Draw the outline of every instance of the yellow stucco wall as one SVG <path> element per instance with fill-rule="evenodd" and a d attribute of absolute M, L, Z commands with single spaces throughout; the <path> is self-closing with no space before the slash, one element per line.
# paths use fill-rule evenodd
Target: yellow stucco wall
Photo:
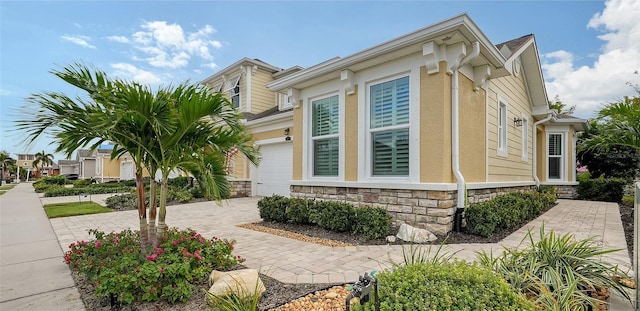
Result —
<path fill-rule="evenodd" d="M 486 107 L 485 103 L 486 97 L 486 93 L 484 89 L 474 90 L 473 81 L 460 73 L 459 76 L 459 124 L 460 170 L 463 175 L 466 182 L 482 182 L 486 181 L 486 138 L 485 123 Z"/>
<path fill-rule="evenodd" d="M 358 89 L 356 85 L 354 89 L 354 93 L 350 95 L 345 94 L 345 114 L 344 118 L 345 132 L 349 134 L 345 136 L 345 160 L 344 167 L 345 175 L 344 177 L 345 181 L 358 181 L 358 137 L 359 133 L 358 120 Z"/>
<path fill-rule="evenodd" d="M 120 164 L 122 160 L 120 159 L 111 159 L 107 156 L 108 157 L 104 157 L 102 163 L 103 167 L 103 171 L 101 176 L 99 177 L 110 178 L 108 179 L 115 178 L 120 178 Z"/>
<path fill-rule="evenodd" d="M 433 74 L 428 74 L 424 66 L 420 68 L 420 161 L 421 165 L 420 174 L 420 182 L 445 183 L 453 182 L 453 176 L 451 170 L 451 98 L 450 93 L 451 81 L 450 76 L 445 73 L 446 64 L 443 62 L 440 67 L 440 72 Z"/>
<path fill-rule="evenodd" d="M 293 109 L 293 122 L 294 126 L 291 131 L 294 137 L 293 144 L 293 173 L 292 180 L 302 180 L 302 158 L 303 150 L 302 139 L 303 135 L 302 126 L 296 126 L 298 125 L 302 125 L 303 109 L 302 100 L 300 100 L 299 106 Z"/>
<path fill-rule="evenodd" d="M 524 73 L 517 76 L 511 75 L 490 80 L 490 87 L 488 99 L 487 123 L 488 129 L 488 142 L 489 146 L 488 155 L 489 165 L 488 178 L 490 182 L 525 181 L 532 181 L 532 140 L 530 127 L 534 120 L 529 118 L 529 129 L 527 132 L 528 148 L 527 153 L 528 156 L 526 161 L 522 161 L 522 127 L 515 127 L 513 119 L 531 115 L 530 100 L 524 79 Z M 506 118 L 507 134 L 507 157 L 497 155 L 498 143 L 498 133 L 497 126 L 499 101 L 499 97 L 507 101 L 507 114 Z"/>

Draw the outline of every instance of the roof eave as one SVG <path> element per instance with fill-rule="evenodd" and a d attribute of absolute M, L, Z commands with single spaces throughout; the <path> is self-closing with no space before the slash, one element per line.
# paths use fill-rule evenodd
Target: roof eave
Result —
<path fill-rule="evenodd" d="M 439 36 L 454 32 L 455 31 L 460 31 L 464 38 L 470 42 L 479 41 L 481 46 L 481 52 L 495 68 L 502 69 L 503 65 L 506 60 L 498 50 L 472 20 L 464 13 L 453 17 L 399 37 L 382 43 L 367 49 L 334 61 L 333 60 L 309 68 L 272 82 L 267 84 L 267 88 L 272 91 L 280 91 L 297 85 L 303 82 L 347 68 L 352 65 L 360 63 L 409 46 L 421 44 L 435 39 Z M 468 35 L 472 36 L 470 39 Z"/>
<path fill-rule="evenodd" d="M 238 70 L 240 66 L 248 63 L 257 66 L 273 73 L 280 71 L 281 69 L 266 63 L 259 61 L 246 57 L 243 58 L 228 66 L 214 74 L 200 81 L 201 84 L 205 84 L 217 79 L 223 75 L 227 74 L 234 71 Z"/>

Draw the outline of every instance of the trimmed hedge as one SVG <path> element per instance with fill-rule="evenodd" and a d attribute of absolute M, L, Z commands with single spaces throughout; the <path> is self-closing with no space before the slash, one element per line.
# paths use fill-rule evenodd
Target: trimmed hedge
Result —
<path fill-rule="evenodd" d="M 555 193 L 543 192 L 515 192 L 495 197 L 495 198 L 485 202 L 475 203 L 465 209 L 466 229 L 469 233 L 487 237 L 499 230 L 514 228 L 528 221 L 537 217 L 547 208 L 555 204 L 557 198 Z"/>
<path fill-rule="evenodd" d="M 456 310 L 535 310 L 534 305 L 523 296 L 516 293 L 504 279 L 487 269 L 461 261 L 452 262 L 429 262 L 398 267 L 392 271 L 386 271 L 378 274 L 380 311 L 407 310 L 423 310 L 427 311 Z M 363 306 L 356 306 L 354 310 L 375 310 L 374 302 L 370 301 Z"/>
<path fill-rule="evenodd" d="M 579 199 L 584 200 L 615 202 L 619 202 L 622 200 L 624 187 L 628 182 L 622 178 L 600 178 L 596 179 L 580 180 L 577 191 Z"/>
<path fill-rule="evenodd" d="M 371 207 L 367 206 L 356 208 L 351 204 L 345 202 L 323 201 L 317 201 L 313 199 L 293 198 L 289 198 L 277 195 L 262 198 L 258 203 L 261 218 L 265 221 L 286 222 L 298 224 L 306 224 L 317 225 L 327 230 L 339 232 L 350 232 L 368 239 L 375 239 L 385 237 L 389 232 L 391 228 L 391 218 L 384 209 Z"/>

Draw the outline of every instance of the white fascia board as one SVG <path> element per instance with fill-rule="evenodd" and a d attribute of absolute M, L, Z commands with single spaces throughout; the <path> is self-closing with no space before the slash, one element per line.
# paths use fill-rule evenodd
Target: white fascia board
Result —
<path fill-rule="evenodd" d="M 249 121 L 246 121 L 245 125 L 249 127 L 253 127 L 261 125 L 265 125 L 284 121 L 292 121 L 293 119 L 293 111 L 289 111 L 289 112 L 282 113 L 275 115 L 257 119 Z"/>
<path fill-rule="evenodd" d="M 286 77 L 279 79 L 267 84 L 269 90 L 277 92 L 294 86 L 297 84 L 331 72 L 346 69 L 350 66 L 414 44 L 421 44 L 439 35 L 443 35 L 449 32 L 466 28 L 474 38 L 469 38 L 465 36 L 467 40 L 480 42 L 482 47 L 488 51 L 493 60 L 494 65 L 501 65 L 495 67 L 501 67 L 506 59 L 504 57 L 470 18 L 464 13 L 448 19 L 388 41 L 340 59 L 335 61 L 330 61 L 325 64 L 317 65 Z"/>

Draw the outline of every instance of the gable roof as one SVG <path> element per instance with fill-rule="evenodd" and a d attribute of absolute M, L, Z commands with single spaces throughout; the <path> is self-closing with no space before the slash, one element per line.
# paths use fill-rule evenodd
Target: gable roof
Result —
<path fill-rule="evenodd" d="M 480 45 L 480 56 L 472 61 L 472 65 L 488 63 L 492 68 L 492 77 L 504 76 L 510 73 L 503 66 L 506 59 L 471 19 L 468 15 L 464 13 L 385 42 L 343 58 L 335 58 L 274 81 L 266 85 L 272 91 L 280 91 L 290 87 L 301 88 L 335 78 L 340 77 L 340 71 L 346 69 L 356 71 L 375 66 L 387 61 L 421 51 L 425 42 L 432 41 L 438 44 L 453 44 L 459 42 L 463 42 L 468 45 L 477 41 Z"/>
<path fill-rule="evenodd" d="M 79 163 L 79 161 L 75 160 L 58 160 L 58 165 L 61 166 L 71 166 L 78 165 Z"/>
<path fill-rule="evenodd" d="M 80 157 L 85 158 L 94 157 L 93 152 L 91 150 L 87 149 L 79 149 L 77 152 L 77 156 Z"/>
<path fill-rule="evenodd" d="M 510 55 L 504 55 L 504 52 L 503 55 L 507 58 L 509 58 L 516 51 L 517 51 L 525 45 L 530 39 L 534 38 L 534 34 L 530 34 L 514 39 L 504 42 L 497 44 L 496 43 L 496 48 L 498 48 L 501 52 L 502 53 L 504 47 L 506 46 L 510 53 Z"/>
<path fill-rule="evenodd" d="M 558 114 L 554 109 L 552 112 L 552 116 L 550 120 L 546 122 L 547 124 L 564 125 L 570 125 L 574 127 L 578 131 L 586 131 L 588 128 L 588 124 L 587 120 L 580 118 L 575 117 L 571 115 L 563 114 Z"/>
<path fill-rule="evenodd" d="M 205 84 L 216 80 L 224 75 L 232 72 L 238 70 L 241 65 L 254 65 L 267 71 L 273 74 L 277 72 L 282 71 L 282 69 L 269 64 L 259 59 L 253 59 L 245 57 L 228 66 L 214 74 L 206 78 L 199 83 Z"/>

